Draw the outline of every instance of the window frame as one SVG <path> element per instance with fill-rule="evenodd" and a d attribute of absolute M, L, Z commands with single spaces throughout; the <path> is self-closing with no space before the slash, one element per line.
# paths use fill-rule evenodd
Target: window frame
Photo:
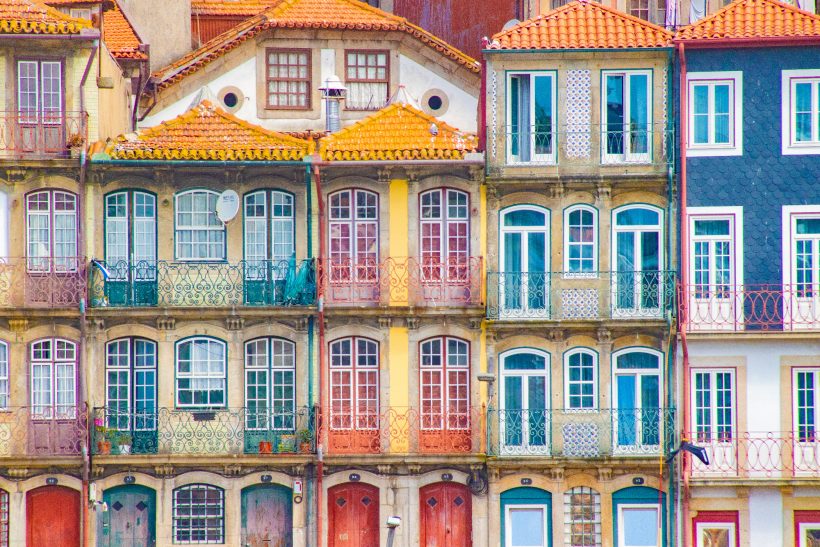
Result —
<path fill-rule="evenodd" d="M 800 296 L 797 289 L 797 263 L 796 259 L 797 221 L 804 219 L 813 219 L 820 218 L 820 205 L 783 205 L 782 210 L 782 238 L 783 260 L 782 266 L 784 291 L 789 291 L 788 299 L 784 294 L 784 302 L 788 301 L 791 307 L 804 300 L 820 300 L 820 262 L 820 238 L 804 238 L 811 239 L 817 242 L 813 247 L 813 253 L 817 261 L 813 265 L 814 276 L 811 282 L 811 296 Z"/>
<path fill-rule="evenodd" d="M 218 486 L 202 483 L 192 483 L 179 486 L 173 490 L 172 501 L 172 540 L 174 544 L 225 544 L 225 494 L 224 489 Z M 212 539 L 207 536 L 209 528 L 205 527 L 206 535 L 205 540 L 179 539 L 180 527 L 180 521 L 185 520 L 189 521 L 187 528 L 189 536 L 194 532 L 194 520 L 211 520 L 215 517 L 209 517 L 208 512 L 209 505 L 206 501 L 202 507 L 205 511 L 204 515 L 193 515 L 194 503 L 192 499 L 188 516 L 180 516 L 178 512 L 180 505 L 178 498 L 179 492 L 196 490 L 219 493 L 219 513 L 217 517 L 219 524 L 218 537 Z"/>
<path fill-rule="evenodd" d="M 182 410 L 213 409 L 225 409 L 228 405 L 228 365 L 229 361 L 228 350 L 228 342 L 212 336 L 200 335 L 187 337 L 177 341 L 175 345 L 174 360 L 174 397 L 175 407 Z M 223 370 L 221 376 L 209 373 L 204 375 L 196 375 L 193 371 L 186 373 L 180 373 L 180 348 L 184 345 L 204 341 L 215 342 L 221 345 L 223 349 Z M 222 403 L 196 403 L 194 394 L 199 390 L 191 387 L 181 391 L 180 385 L 180 379 L 187 379 L 194 380 L 198 379 L 217 380 L 222 380 Z M 191 403 L 180 403 L 180 395 L 182 391 L 191 391 Z M 190 360 L 191 364 L 195 363 L 192 352 Z M 209 393 L 213 390 L 208 389 Z"/>
<path fill-rule="evenodd" d="M 602 165 L 645 164 L 652 164 L 655 145 L 654 114 L 654 70 L 650 68 L 635 68 L 633 69 L 611 69 L 601 70 L 601 111 L 600 118 L 601 122 L 600 133 L 600 160 Z M 647 79 L 646 100 L 646 152 L 627 151 L 626 139 L 622 140 L 622 145 L 623 152 L 619 154 L 609 153 L 607 149 L 609 141 L 609 135 L 618 133 L 622 135 L 627 133 L 626 127 L 631 116 L 631 101 L 632 91 L 631 76 L 645 75 Z M 607 105 L 607 79 L 613 76 L 622 76 L 624 80 L 623 94 L 624 119 L 621 132 L 610 132 Z"/>
<path fill-rule="evenodd" d="M 140 280 L 154 280 L 156 275 L 158 238 L 158 208 L 157 197 L 155 193 L 143 189 L 136 188 L 116 190 L 103 195 L 104 217 L 103 243 L 105 260 L 113 280 L 133 280 L 135 276 Z M 114 261 L 110 257 L 111 234 L 109 230 L 113 222 L 124 222 L 125 228 L 125 236 L 126 258 Z M 138 227 L 140 220 L 143 224 L 151 226 L 153 230 L 152 241 L 146 243 L 152 247 L 152 256 L 142 256 L 136 252 Z M 139 205 L 136 199 L 138 195 L 150 198 L 153 202 L 153 217 L 137 216 L 136 209 Z M 113 216 L 109 215 L 109 206 L 120 207 L 116 204 L 109 204 L 109 200 L 119 196 L 125 196 L 125 217 Z M 135 272 L 132 268 L 139 268 L 139 273 Z M 124 271 L 118 266 L 126 266 Z"/>
<path fill-rule="evenodd" d="M 243 259 L 248 266 L 245 277 L 252 280 L 268 279 L 269 271 L 275 280 L 285 276 L 289 268 L 288 262 L 296 257 L 296 197 L 292 192 L 275 188 L 263 188 L 246 192 L 242 198 Z M 263 240 L 264 246 L 264 258 L 256 257 L 249 253 L 250 238 L 249 227 L 249 221 L 264 222 L 265 236 Z M 288 221 L 290 225 L 290 241 L 291 253 L 286 257 L 275 258 L 274 254 L 276 245 L 283 245 L 286 243 L 276 241 L 275 234 L 282 233 L 273 229 L 276 221 Z M 248 210 L 249 204 L 247 200 L 259 195 L 263 196 L 264 216 L 248 216 Z M 274 203 L 274 196 L 284 196 L 290 199 L 291 216 L 274 216 L 275 207 L 284 205 Z M 263 267 L 266 262 L 270 267 Z"/>
<path fill-rule="evenodd" d="M 293 341 L 282 337 L 272 336 L 262 336 L 245 341 L 243 358 L 244 400 L 246 416 L 245 425 L 246 429 L 260 431 L 273 431 L 282 432 L 295 430 L 297 388 L 298 382 L 296 375 L 297 346 Z M 249 372 L 264 371 L 266 376 L 265 385 L 266 393 L 264 410 L 258 410 L 253 414 L 249 402 L 248 390 L 252 386 L 260 386 L 260 382 L 251 383 L 248 378 Z M 284 389 L 288 388 L 286 381 L 279 384 L 275 381 L 275 371 L 289 372 L 293 375 L 290 387 L 292 395 L 289 402 L 289 409 L 277 410 L 274 394 L 277 385 L 281 385 Z M 264 341 L 266 354 L 266 363 L 262 365 L 249 365 L 249 357 L 248 350 L 251 346 Z M 283 346 L 291 349 L 292 360 L 288 366 L 275 366 L 274 342 L 282 342 Z M 267 415 L 264 425 L 260 427 L 258 414 Z M 251 418 L 258 422 L 255 426 L 250 423 Z M 255 400 L 262 400 L 257 396 Z M 280 420 L 281 425 L 276 424 Z"/>
<path fill-rule="evenodd" d="M 67 419 L 76 419 L 78 410 L 79 382 L 78 374 L 79 370 L 79 346 L 77 342 L 62 337 L 45 337 L 31 341 L 28 345 L 28 372 L 29 376 L 28 387 L 29 402 L 31 406 L 31 418 L 35 421 L 43 421 Z M 59 373 L 58 369 L 60 365 L 71 366 L 73 403 L 58 403 L 59 379 Z M 35 366 L 47 366 L 49 370 L 47 391 L 48 401 L 35 404 Z M 49 359 L 35 357 L 36 346 L 42 343 L 49 343 Z M 66 344 L 64 351 L 70 349 L 73 353 L 73 359 L 63 358 L 58 357 L 58 342 Z M 61 407 L 67 408 L 69 412 L 60 412 Z M 46 412 L 38 412 L 41 407 Z"/>
<path fill-rule="evenodd" d="M 328 386 L 329 416 L 328 429 L 335 431 L 378 431 L 380 425 L 381 399 L 381 345 L 379 341 L 365 336 L 343 336 L 328 342 Z M 375 372 L 373 384 L 369 383 L 365 386 L 375 387 L 376 398 L 374 402 L 359 397 L 360 392 L 359 371 L 370 372 Z M 358 364 L 359 354 L 358 344 L 360 340 L 366 343 L 375 345 L 375 366 L 363 366 Z M 347 355 L 350 360 L 350 366 L 334 365 L 334 345 L 343 343 L 346 339 L 350 341 L 350 354 L 338 354 L 342 359 Z M 350 389 L 350 398 L 336 398 L 340 403 L 340 410 L 334 412 L 334 399 L 333 390 L 336 386 Z M 350 370 L 350 380 L 344 384 L 334 381 L 334 371 L 342 372 Z M 349 408 L 344 408 L 344 402 L 349 402 Z M 347 422 L 347 427 L 337 424 Z M 363 400 L 365 407 L 361 406 Z"/>
<path fill-rule="evenodd" d="M 815 367 L 807 366 L 800 366 L 798 367 L 793 367 L 791 377 L 792 383 L 791 387 L 792 409 L 792 433 L 796 441 L 802 443 L 816 442 L 820 441 L 820 435 L 818 431 L 820 428 L 820 366 Z M 800 424 L 800 410 L 798 393 L 799 389 L 798 382 L 798 374 L 813 374 L 812 387 L 814 402 L 810 410 L 813 414 L 813 423 L 809 424 L 808 421 L 804 424 Z M 806 428 L 806 433 L 804 434 L 802 428 Z"/>
<path fill-rule="evenodd" d="M 708 157 L 743 156 L 743 71 L 710 71 L 708 72 L 689 72 L 686 77 L 687 93 L 687 118 L 686 155 L 690 157 Z M 709 85 L 711 90 L 716 84 L 730 83 L 730 91 L 732 95 L 729 101 L 730 113 L 730 143 L 726 144 L 712 142 L 704 144 L 694 144 L 694 86 L 699 85 Z M 713 104 L 708 105 L 709 111 L 710 127 L 712 129 Z M 714 137 L 710 128 L 710 140 Z M 710 90 L 710 96 L 714 95 Z"/>
<path fill-rule="evenodd" d="M 603 535 L 602 518 L 602 505 L 600 492 L 593 488 L 585 486 L 576 486 L 565 491 L 563 495 L 564 501 L 564 535 L 566 547 L 573 547 L 579 544 L 571 542 L 573 534 L 571 528 L 575 523 L 590 525 L 593 527 L 593 533 L 595 537 L 594 546 L 595 547 L 601 547 Z M 583 519 L 579 522 L 572 520 L 572 495 L 587 495 L 592 497 L 593 518 L 591 522 Z M 587 544 L 585 547 L 594 547 Z"/>
<path fill-rule="evenodd" d="M 521 503 L 510 503 L 504 505 L 505 532 L 504 547 L 513 547 L 512 542 L 512 525 L 511 512 L 514 510 L 541 510 L 543 518 L 543 533 L 542 542 L 540 545 L 526 546 L 529 547 L 550 547 L 551 543 L 549 535 L 550 529 L 549 521 L 550 517 L 550 508 L 548 504 L 544 503 L 533 503 L 529 504 Z"/>
<path fill-rule="evenodd" d="M 80 208 L 79 197 L 76 193 L 60 188 L 47 188 L 32 191 L 25 194 L 25 216 L 26 220 L 25 237 L 25 248 L 27 259 L 27 272 L 46 273 L 52 272 L 61 273 L 73 273 L 79 271 L 79 259 L 77 255 L 79 251 Z M 73 242 L 59 242 L 63 245 L 73 245 L 74 254 L 57 254 L 55 249 L 58 244 L 57 239 L 57 220 L 58 216 L 73 217 L 74 222 L 72 228 L 74 237 Z M 45 245 L 46 254 L 31 253 L 32 237 L 32 218 L 46 216 L 48 219 L 48 239 Z M 64 211 L 57 211 L 57 195 L 73 199 L 74 207 L 71 215 Z M 31 210 L 29 201 L 40 195 L 46 195 L 48 210 L 44 212 Z M 34 244 L 43 245 L 42 241 Z"/>
<path fill-rule="evenodd" d="M 793 519 L 795 539 L 795 545 L 798 547 L 809 547 L 804 540 L 805 536 L 804 532 L 808 530 L 815 530 L 820 529 L 820 511 L 814 510 L 795 510 L 793 513 Z"/>
<path fill-rule="evenodd" d="M 714 271 L 714 247 L 713 243 L 728 238 L 730 243 L 730 271 L 729 294 L 725 298 L 731 298 L 744 282 L 743 265 L 744 259 L 743 206 L 721 206 L 719 207 L 692 207 L 687 209 L 689 240 L 689 293 L 699 299 L 696 282 L 696 259 L 695 250 L 697 242 L 710 242 L 709 249 L 709 262 L 710 287 L 718 284 L 712 282 Z M 695 236 L 695 223 L 703 220 L 729 220 L 729 236 Z M 714 298 L 714 296 L 707 296 L 707 298 Z"/>
<path fill-rule="evenodd" d="M 419 396 L 419 411 L 420 429 L 426 431 L 462 431 L 469 430 L 471 426 L 472 372 L 472 349 L 470 341 L 461 337 L 444 335 L 426 338 L 418 342 Z M 466 363 L 462 365 L 450 365 L 448 361 L 450 356 L 449 345 L 450 340 L 466 345 Z M 438 354 L 428 354 L 439 359 L 442 364 L 438 365 L 424 364 L 425 353 L 424 348 L 426 344 L 430 344 L 438 340 L 440 344 L 440 350 Z M 431 397 L 425 399 L 425 392 L 427 388 L 440 389 L 443 396 L 438 402 L 439 412 L 435 412 L 436 401 Z M 466 394 L 465 398 L 451 398 L 451 389 L 452 385 L 464 387 Z M 440 380 L 437 384 L 425 380 L 425 373 L 434 373 L 440 371 Z M 451 382 L 451 375 L 463 373 L 465 380 L 464 384 Z M 463 403 L 463 411 L 453 410 L 455 401 L 456 410 Z M 426 410 L 429 404 L 430 411 Z"/>
<path fill-rule="evenodd" d="M 630 0 L 627 6 L 626 13 L 645 21 L 661 26 L 666 26 L 666 0 L 643 0 L 648 4 L 646 9 L 648 17 L 643 17 L 636 12 L 645 10 L 641 9 L 639 10 L 633 7 L 636 0 Z M 663 10 L 659 6 L 660 1 L 664 3 Z M 660 17 L 656 17 L 659 15 L 663 15 Z"/>
<path fill-rule="evenodd" d="M 702 544 L 700 531 L 705 528 L 730 529 L 730 547 L 740 547 L 739 534 L 739 516 L 737 511 L 699 511 L 697 515 L 692 520 L 692 530 L 695 547 L 706 547 Z"/>
<path fill-rule="evenodd" d="M 625 544 L 625 533 L 626 527 L 623 519 L 624 509 L 628 510 L 635 509 L 655 509 L 657 517 L 657 528 L 661 530 L 663 510 L 662 504 L 654 503 L 617 503 L 618 535 L 615 539 L 616 543 L 616 547 L 660 547 L 663 541 L 663 537 L 660 538 L 660 543 L 656 543 L 652 546 L 633 546 Z"/>
<path fill-rule="evenodd" d="M 379 278 L 380 267 L 381 233 L 381 197 L 378 192 L 363 188 L 355 187 L 348 187 L 329 193 L 327 198 L 328 216 L 328 255 L 330 266 L 330 283 L 347 283 L 351 282 L 376 283 Z M 360 239 L 359 226 L 374 225 L 373 237 L 375 244 L 373 263 L 361 263 L 359 247 L 358 243 Z M 361 193 L 375 197 L 375 218 L 360 217 L 357 204 L 357 196 Z M 334 226 L 348 226 L 348 236 L 349 248 L 346 252 L 342 251 L 337 252 L 333 251 L 334 233 Z M 349 204 L 345 207 L 350 215 L 346 218 L 334 218 L 334 207 L 331 202 L 336 195 L 340 196 L 347 192 L 350 197 Z M 343 241 L 344 237 L 337 240 Z M 334 258 L 335 253 L 339 258 Z"/>
<path fill-rule="evenodd" d="M 186 195 L 204 194 L 218 198 L 220 193 L 207 188 L 191 188 L 174 193 L 174 250 L 175 260 L 182 262 L 227 262 L 227 234 L 226 225 L 220 221 L 220 225 L 200 225 L 194 224 L 184 225 L 179 222 L 179 215 L 186 213 L 192 215 L 203 214 L 210 214 L 219 220 L 216 216 L 215 210 L 205 212 L 195 210 L 192 196 L 192 207 L 190 211 L 179 212 L 179 199 Z M 188 242 L 180 242 L 180 235 L 182 231 L 190 232 L 192 235 L 198 232 L 211 233 L 222 233 L 221 257 L 183 257 L 180 251 L 181 244 L 190 244 L 192 249 L 203 243 L 192 240 Z M 205 244 L 209 249 L 212 243 L 206 240 Z"/>
<path fill-rule="evenodd" d="M 390 98 L 390 69 L 391 67 L 390 50 L 384 49 L 368 49 L 355 48 L 353 49 L 344 49 L 344 80 L 345 84 L 348 88 L 348 95 L 350 95 L 350 84 L 385 84 L 385 96 L 383 102 L 369 107 L 353 106 L 346 100 L 344 104 L 345 110 L 354 111 L 377 111 L 383 108 L 387 105 Z M 378 55 L 383 54 L 385 57 L 385 64 L 383 67 L 385 71 L 385 78 L 381 79 L 377 78 L 373 79 L 365 78 L 349 78 L 348 73 L 349 69 L 353 66 L 357 68 L 362 65 L 351 65 L 348 60 L 350 54 L 358 55 L 363 53 L 366 57 L 369 55 Z M 377 70 L 383 66 L 376 65 L 374 66 Z M 364 64 L 366 70 L 370 65 Z"/>
<path fill-rule="evenodd" d="M 131 337 L 121 337 L 110 340 L 105 345 L 105 407 L 108 420 L 106 427 L 111 427 L 119 431 L 155 431 L 158 409 L 158 345 L 156 341 L 144 337 L 135 336 Z M 110 396 L 110 374 L 115 371 L 125 372 L 127 376 L 127 388 L 128 394 L 126 414 L 127 426 L 124 428 L 119 425 L 120 410 L 112 407 Z M 152 409 L 141 411 L 136 410 L 137 404 L 137 390 L 140 386 L 137 380 L 140 371 L 149 373 L 153 372 L 153 398 Z M 112 366 L 110 360 L 112 356 L 111 347 L 124 342 L 128 344 L 127 366 Z M 138 354 L 136 350 L 138 341 L 153 346 L 153 365 L 138 365 Z M 114 426 L 110 426 L 112 419 L 111 412 L 114 412 Z M 144 425 L 139 428 L 136 424 L 140 415 L 139 420 Z M 150 386 L 144 382 L 143 387 Z M 143 401 L 149 401 L 145 397 Z"/>
<path fill-rule="evenodd" d="M 576 412 L 584 411 L 591 412 L 597 411 L 599 406 L 599 355 L 597 351 L 587 347 L 576 347 L 566 350 L 563 355 L 564 369 L 564 409 Z M 593 380 L 589 381 L 580 380 L 576 382 L 582 385 L 591 383 L 593 388 L 592 399 L 593 403 L 591 407 L 572 407 L 571 402 L 572 397 L 570 387 L 573 383 L 570 377 L 570 369 L 571 365 L 570 360 L 574 355 L 588 355 L 592 357 Z M 582 394 L 578 396 L 582 399 L 586 396 Z"/>
<path fill-rule="evenodd" d="M 307 111 L 312 109 L 312 103 L 313 87 L 312 89 L 313 65 L 312 61 L 313 51 L 311 48 L 289 48 L 265 47 L 264 67 L 265 71 L 264 78 L 264 104 L 266 110 Z M 270 71 L 271 65 L 269 61 L 271 53 L 289 53 L 306 54 L 306 66 L 307 78 L 270 78 Z M 271 92 L 269 90 L 270 83 L 275 81 L 278 82 L 306 82 L 305 106 L 290 106 L 272 105 L 270 101 Z M 302 66 L 300 65 L 286 65 L 289 66 Z"/>
<path fill-rule="evenodd" d="M 63 57 L 34 57 L 26 56 L 14 58 L 14 99 L 15 111 L 21 118 L 20 124 L 63 125 L 66 111 L 66 63 Z M 43 74 L 42 67 L 43 63 L 56 64 L 60 66 L 60 104 L 58 109 L 50 108 L 45 112 L 43 108 L 42 91 Z M 37 104 L 34 109 L 21 110 L 20 69 L 21 63 L 35 63 L 37 67 L 36 81 L 37 87 L 35 92 Z M 33 118 L 25 117 L 23 113 L 33 113 Z M 56 120 L 51 116 L 56 112 L 58 116 Z"/>
<path fill-rule="evenodd" d="M 557 90 L 558 70 L 513 70 L 506 72 L 506 101 L 505 118 L 507 123 L 504 129 L 506 136 L 506 163 L 520 165 L 537 164 L 543 164 L 554 165 L 558 163 L 558 150 L 559 142 L 557 130 L 558 126 L 558 111 Z M 515 159 L 521 157 L 520 149 L 517 156 L 513 154 L 513 141 L 521 131 L 515 132 L 513 121 L 512 81 L 514 77 L 526 76 L 530 78 L 530 90 L 534 87 L 534 77 L 550 77 L 551 102 L 550 123 L 549 129 L 551 152 L 547 154 L 539 154 L 535 151 L 537 146 L 535 141 L 532 137 L 527 141 L 530 148 L 528 152 L 529 160 Z M 531 137 L 533 133 L 538 134 L 534 118 L 535 102 L 531 93 L 529 99 L 529 121 L 527 133 Z"/>
<path fill-rule="evenodd" d="M 10 391 L 11 377 L 11 362 L 10 345 L 6 340 L 0 339 L 0 411 L 6 411 L 10 409 L 11 395 Z"/>
<path fill-rule="evenodd" d="M 738 386 L 737 369 L 730 367 L 693 367 L 691 371 L 690 386 L 691 390 L 689 394 L 692 413 L 692 435 L 696 443 L 730 443 L 736 441 L 738 436 Z M 731 397 L 729 435 L 721 432 L 721 427 L 725 429 L 726 424 L 720 424 L 718 417 L 721 410 L 718 406 L 718 399 L 717 374 L 729 374 L 730 386 L 729 390 Z M 698 374 L 710 376 L 709 397 L 709 407 L 704 407 L 709 415 L 709 424 L 700 423 L 697 401 L 698 392 L 696 379 Z"/>
<path fill-rule="evenodd" d="M 470 197 L 469 192 L 449 187 L 439 187 L 421 192 L 418 197 L 419 247 L 419 255 L 422 266 L 422 276 L 425 281 L 438 281 L 442 279 L 463 280 L 470 274 L 465 269 L 468 265 L 470 259 L 471 235 L 471 220 Z M 462 218 L 450 216 L 449 198 L 451 193 L 463 196 L 465 200 L 465 216 Z M 426 206 L 423 202 L 425 196 L 438 194 L 440 198 L 439 206 L 440 214 L 436 217 L 425 218 L 423 212 L 425 207 L 433 207 L 433 205 Z M 439 233 L 438 240 L 438 251 L 429 250 L 425 245 L 425 241 L 434 241 L 425 232 L 427 226 L 438 226 Z M 450 228 L 465 225 L 464 235 L 450 236 Z M 464 249 L 453 248 L 459 246 L 463 242 Z"/>
<path fill-rule="evenodd" d="M 563 228 L 564 234 L 563 242 L 564 246 L 564 257 L 563 264 L 565 277 L 587 277 L 598 278 L 600 242 L 599 233 L 599 220 L 598 209 L 592 205 L 584 204 L 574 204 L 564 209 L 564 224 Z M 592 213 L 592 226 L 593 238 L 591 245 L 593 250 L 592 263 L 592 269 L 588 271 L 581 270 L 576 272 L 570 271 L 570 264 L 572 260 L 580 260 L 583 265 L 584 257 L 573 259 L 570 256 L 570 247 L 577 244 L 583 248 L 591 243 L 581 241 L 577 242 L 570 241 L 571 228 L 570 221 L 570 216 L 577 211 L 584 212 L 584 211 Z"/>
<path fill-rule="evenodd" d="M 781 155 L 811 155 L 820 154 L 820 121 L 812 115 L 811 133 L 817 139 L 803 142 L 796 140 L 796 94 L 794 93 L 797 83 L 803 82 L 812 84 L 812 102 L 811 109 L 812 114 L 820 111 L 820 69 L 781 70 Z"/>

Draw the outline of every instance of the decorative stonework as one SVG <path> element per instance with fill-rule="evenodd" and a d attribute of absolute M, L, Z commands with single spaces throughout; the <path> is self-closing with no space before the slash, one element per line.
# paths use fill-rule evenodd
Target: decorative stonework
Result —
<path fill-rule="evenodd" d="M 497 91 L 497 74 L 494 69 L 491 73 L 491 115 L 492 139 L 491 147 L 493 159 L 496 159 L 497 155 L 498 119 L 497 108 L 498 102 Z"/>
<path fill-rule="evenodd" d="M 175 330 L 175 318 L 171 317 L 164 316 L 162 317 L 158 317 L 156 322 L 157 326 L 157 329 L 162 330 Z"/>
<path fill-rule="evenodd" d="M 29 325 L 29 318 L 13 318 L 8 320 L 9 322 L 9 329 L 16 334 L 20 334 L 27 330 Z"/>
<path fill-rule="evenodd" d="M 229 330 L 241 330 L 244 326 L 245 321 L 244 318 L 236 316 L 230 316 L 225 319 L 226 328 Z"/>
<path fill-rule="evenodd" d="M 566 118 L 567 122 L 566 151 L 567 157 L 573 159 L 589 159 L 591 154 L 591 70 L 568 70 L 567 74 L 566 93 Z"/>
<path fill-rule="evenodd" d="M 662 130 L 664 133 L 662 136 L 662 154 L 665 159 L 667 156 L 668 135 L 666 133 L 668 125 L 668 115 L 667 111 L 668 107 L 668 99 L 667 92 L 669 76 L 669 67 L 667 67 L 663 72 L 662 99 L 662 115 L 663 123 Z"/>

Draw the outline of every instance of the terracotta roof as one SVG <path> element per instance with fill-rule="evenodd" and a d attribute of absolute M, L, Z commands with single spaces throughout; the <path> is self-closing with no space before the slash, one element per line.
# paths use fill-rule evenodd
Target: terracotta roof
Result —
<path fill-rule="evenodd" d="M 820 16 L 801 10 L 794 6 L 774 0 L 737 0 L 712 15 L 679 30 L 675 36 L 675 40 L 706 40 L 737 39 L 741 40 L 769 38 L 820 37 Z"/>
<path fill-rule="evenodd" d="M 192 0 L 191 9 L 192 16 L 251 16 L 256 15 L 277 2 L 279 0 Z"/>
<path fill-rule="evenodd" d="M 320 140 L 319 153 L 323 160 L 333 161 L 400 160 L 416 160 L 463 159 L 465 153 L 476 151 L 477 141 L 473 135 L 463 134 L 455 128 L 406 104 L 394 103 L 374 114 Z"/>
<path fill-rule="evenodd" d="M 35 0 L 0 0 L 0 34 L 77 34 L 83 30 L 92 28 L 91 21 L 70 17 Z"/>
<path fill-rule="evenodd" d="M 106 45 L 109 50 L 114 57 L 120 59 L 138 59 L 142 60 L 147 59 L 147 55 L 139 50 L 139 46 L 141 41 L 135 30 L 120 7 L 115 0 L 113 9 L 109 9 L 103 13 L 103 38 Z"/>
<path fill-rule="evenodd" d="M 185 76 L 202 68 L 212 61 L 264 30 L 278 28 L 394 31 L 407 33 L 476 73 L 480 71 L 480 63 L 419 27 L 408 22 L 405 18 L 392 15 L 357 0 L 276 0 L 276 3 L 263 12 L 241 23 L 206 43 L 198 49 L 186 55 L 176 62 L 154 73 L 161 89 L 181 80 Z"/>
<path fill-rule="evenodd" d="M 669 47 L 673 36 L 672 33 L 661 27 L 590 0 L 576 0 L 558 8 L 518 24 L 493 36 L 488 49 L 601 49 Z"/>
<path fill-rule="evenodd" d="M 157 126 L 140 131 L 135 135 L 122 135 L 107 147 L 106 151 L 111 158 L 134 160 L 191 160 L 246 161 L 262 160 L 273 161 L 299 161 L 313 152 L 314 143 L 265 129 L 241 120 L 217 107 L 206 100 L 186 113 Z"/>

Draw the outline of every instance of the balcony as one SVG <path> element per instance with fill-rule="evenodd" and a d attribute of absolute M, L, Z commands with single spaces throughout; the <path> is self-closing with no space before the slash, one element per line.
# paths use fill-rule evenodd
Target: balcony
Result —
<path fill-rule="evenodd" d="M 374 454 L 458 454 L 483 453 L 485 445 L 483 436 L 485 419 L 483 408 L 467 408 L 463 412 L 434 410 L 421 412 L 416 408 L 393 407 L 380 412 L 354 414 L 350 409 L 330 412 L 327 424 L 327 451 L 328 455 L 353 454 L 361 455 Z"/>
<path fill-rule="evenodd" d="M 95 408 L 91 448 L 94 455 L 116 455 L 120 456 L 162 454 L 167 455 L 226 455 L 253 454 L 257 455 L 280 454 L 311 454 L 315 452 L 315 414 L 312 408 L 301 407 L 293 411 L 277 412 L 244 408 L 204 410 L 185 410 L 162 408 L 155 412 L 120 412 L 103 408 Z"/>
<path fill-rule="evenodd" d="M 559 409 L 517 410 L 500 410 L 490 409 L 488 413 L 488 425 L 489 453 L 496 456 L 509 457 L 547 456 L 557 458 L 585 458 L 658 456 L 669 452 L 674 435 L 675 415 L 674 409 L 612 409 L 590 410 Z"/>
<path fill-rule="evenodd" d="M 77 139 L 87 142 L 87 112 L 56 112 L 40 113 L 32 112 L 0 111 L 0 159 L 51 159 L 68 157 L 70 153 L 68 144 Z"/>
<path fill-rule="evenodd" d="M 53 407 L 38 406 L 28 407 L 17 407 L 0 410 L 0 458 L 32 458 L 79 456 L 87 440 L 87 414 L 84 409 L 68 405 Z"/>
<path fill-rule="evenodd" d="M 705 465 L 695 458 L 690 457 L 688 470 L 692 478 L 708 480 L 757 479 L 785 479 L 820 478 L 820 440 L 815 431 L 800 433 L 792 432 L 752 432 L 741 435 L 726 434 L 720 438 L 702 433 L 693 433 L 688 436 L 693 443 L 706 449 L 710 460 L 709 465 Z"/>
<path fill-rule="evenodd" d="M 567 124 L 551 128 L 521 128 L 513 126 L 489 127 L 487 141 L 488 167 L 490 175 L 511 174 L 526 174 L 529 170 L 546 177 L 597 175 L 604 173 L 608 175 L 628 174 L 633 175 L 665 176 L 674 159 L 674 131 L 663 123 L 634 125 Z"/>
<path fill-rule="evenodd" d="M 354 263 L 350 261 L 327 261 L 322 273 L 325 304 L 331 306 L 404 306 L 427 307 L 474 307 L 483 305 L 483 261 L 481 257 L 471 257 L 464 259 L 453 259 L 445 262 L 412 258 L 390 258 L 380 262 L 364 260 Z"/>
<path fill-rule="evenodd" d="M 131 264 L 126 262 L 108 263 L 101 261 L 91 262 L 89 304 L 94 308 L 117 307 L 230 307 L 239 306 L 303 306 L 315 304 L 315 284 L 313 260 L 292 261 L 241 261 L 237 263 L 217 262 L 192 262 L 144 261 Z"/>
<path fill-rule="evenodd" d="M 688 332 L 795 332 L 820 330 L 820 282 L 788 285 L 771 284 L 763 285 L 692 285 L 683 288 L 680 302 L 685 308 L 680 314 L 686 319 Z"/>
<path fill-rule="evenodd" d="M 616 272 L 603 271 L 579 273 L 551 272 L 488 272 L 487 318 L 502 321 L 546 321 L 637 320 L 661 320 L 674 308 L 675 286 L 675 272 L 668 271 Z"/>
<path fill-rule="evenodd" d="M 78 257 L 43 258 L 37 257 L 0 259 L 0 308 L 78 308 L 86 293 L 86 258 Z"/>

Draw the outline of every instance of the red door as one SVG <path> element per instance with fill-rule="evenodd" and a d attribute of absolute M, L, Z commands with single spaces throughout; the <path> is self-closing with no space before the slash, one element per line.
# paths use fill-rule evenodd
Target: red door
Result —
<path fill-rule="evenodd" d="M 328 547 L 379 547 L 379 491 L 377 487 L 371 485 L 359 483 L 347 483 L 330 488 L 328 493 L 329 533 Z"/>
<path fill-rule="evenodd" d="M 471 531 L 471 494 L 466 486 L 456 483 L 445 482 L 428 485 L 420 489 L 420 547 L 471 547 L 472 543 Z"/>
<path fill-rule="evenodd" d="M 80 547 L 80 492 L 68 488 L 59 486 L 46 486 L 29 491 L 26 497 L 27 525 L 27 546 L 32 547 Z"/>

